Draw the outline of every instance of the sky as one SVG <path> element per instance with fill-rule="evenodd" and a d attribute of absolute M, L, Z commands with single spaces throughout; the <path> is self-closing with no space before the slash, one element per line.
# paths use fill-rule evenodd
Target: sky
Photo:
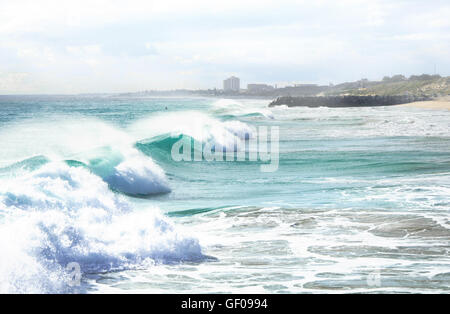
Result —
<path fill-rule="evenodd" d="M 450 1 L 446 0 L 339 0 L 274 0 L 270 1 L 262 0 L 129 0 L 125 1 L 105 0 L 42 0 L 36 1 L 0 0 L 0 94 L 57 94 L 127 92 L 149 90 L 221 88 L 223 79 L 233 75 L 241 77 L 241 86 L 251 83 L 267 83 L 281 86 L 296 83 L 333 84 L 365 78 L 377 81 L 386 75 L 402 74 L 407 75 L 437 72 L 444 76 L 450 75 Z"/>

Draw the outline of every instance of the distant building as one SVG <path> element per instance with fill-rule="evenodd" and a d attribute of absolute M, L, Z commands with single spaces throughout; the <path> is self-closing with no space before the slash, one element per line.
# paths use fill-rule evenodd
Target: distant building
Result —
<path fill-rule="evenodd" d="M 224 91 L 232 91 L 239 92 L 240 90 L 240 79 L 236 77 L 233 76 L 223 81 L 223 87 Z"/>
<path fill-rule="evenodd" d="M 248 84 L 247 87 L 248 92 L 258 92 L 271 91 L 275 88 L 273 86 L 265 84 Z"/>

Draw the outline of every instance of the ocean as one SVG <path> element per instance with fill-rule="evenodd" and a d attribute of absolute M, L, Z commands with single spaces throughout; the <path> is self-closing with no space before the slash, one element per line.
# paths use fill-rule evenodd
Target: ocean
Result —
<path fill-rule="evenodd" d="M 95 96 L 0 96 L 0 293 L 27 293 L 359 293 L 448 293 L 450 289 L 450 111 L 428 110 L 402 106 L 357 108 L 306 108 L 268 107 L 270 100 L 187 97 L 162 98 Z M 242 160 L 174 160 L 173 147 L 183 139 L 224 152 L 250 151 L 248 143 L 264 129 L 278 132 L 277 151 L 269 156 L 279 158 L 273 171 L 261 171 L 268 160 L 246 158 Z"/>

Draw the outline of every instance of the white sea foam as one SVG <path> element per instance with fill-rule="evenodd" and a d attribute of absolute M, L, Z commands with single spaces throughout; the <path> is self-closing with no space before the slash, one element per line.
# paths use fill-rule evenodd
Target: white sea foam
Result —
<path fill-rule="evenodd" d="M 243 100 L 239 101 L 230 99 L 221 99 L 212 103 L 210 111 L 215 114 L 231 115 L 238 116 L 243 116 L 247 115 L 258 114 L 266 118 L 274 119 L 274 116 L 271 110 L 267 108 L 268 100 L 262 100 L 260 101 L 253 99 L 250 101 Z"/>
<path fill-rule="evenodd" d="M 105 178 L 105 181 L 113 188 L 127 194 L 134 195 L 146 195 L 164 193 L 168 193 L 170 191 L 164 171 L 148 157 L 142 156 L 137 154 L 134 156 L 126 159 L 115 167 L 112 174 Z"/>
<path fill-rule="evenodd" d="M 32 157 L 38 155 L 43 155 L 50 159 L 59 160 L 63 158 L 72 158 L 72 156 L 80 153 L 90 151 L 100 147 L 108 146 L 123 147 L 133 145 L 133 139 L 124 132 L 117 128 L 109 124 L 97 119 L 82 117 L 78 119 L 55 116 L 45 120 L 19 121 L 5 129 L 0 130 L 1 145 L 0 154 L 0 166 Z"/>
<path fill-rule="evenodd" d="M 140 267 L 156 262 L 166 263 L 188 260 L 197 260 L 203 257 L 197 240 L 180 232 L 157 208 L 135 211 L 124 198 L 110 191 L 106 183 L 86 169 L 70 167 L 62 163 L 49 163 L 39 170 L 22 177 L 0 182 L 0 248 L 2 255 L 0 262 L 0 292 L 61 292 L 68 291 L 66 265 L 72 262 L 79 263 L 82 272 L 99 272 Z M 126 169 L 126 165 L 119 168 Z"/>
<path fill-rule="evenodd" d="M 150 157 L 146 157 L 133 148 L 134 139 L 118 128 L 98 120 L 89 118 L 84 118 L 79 121 L 65 119 L 63 124 L 59 122 L 47 123 L 36 121 L 25 124 L 20 124 L 4 130 L 0 134 L 2 141 L 2 149 L 0 153 L 0 160 L 12 160 L 16 162 L 24 160 L 28 157 L 39 154 L 50 160 L 57 161 L 68 159 L 83 162 L 96 174 L 102 177 L 114 190 L 133 195 L 146 195 L 170 192 L 164 172 Z"/>
<path fill-rule="evenodd" d="M 144 140 L 162 134 L 170 134 L 174 136 L 183 135 L 189 136 L 200 142 L 208 143 L 217 149 L 231 151 L 235 150 L 243 140 L 253 137 L 252 129 L 245 123 L 238 121 L 221 121 L 201 112 L 191 111 L 177 112 L 155 115 L 149 118 L 143 119 L 135 123 L 130 127 L 129 132 L 134 138 Z"/>
<path fill-rule="evenodd" d="M 444 115 L 439 111 L 432 111 L 401 106 L 383 107 L 345 108 L 333 108 L 321 107 L 317 108 L 277 106 L 272 109 L 276 120 L 285 121 L 292 121 L 296 123 L 301 123 L 302 128 L 296 130 L 297 136 L 304 138 L 305 134 L 310 138 L 348 138 L 369 137 L 386 136 L 390 137 L 401 136 L 448 136 L 449 122 L 448 116 Z"/>

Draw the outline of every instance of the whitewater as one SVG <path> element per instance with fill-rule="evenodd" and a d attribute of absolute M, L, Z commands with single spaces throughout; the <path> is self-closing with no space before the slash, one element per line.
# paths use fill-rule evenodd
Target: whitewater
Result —
<path fill-rule="evenodd" d="M 205 98 L 197 97 L 158 98 L 105 96 L 0 96 L 0 293 L 127 293 L 134 292 L 165 293 L 259 293 L 448 292 L 450 288 L 450 112 L 401 106 L 366 108 L 306 108 L 268 107 L 270 100 Z M 260 172 L 260 160 L 232 161 L 174 161 L 171 154 L 172 146 L 183 137 L 218 150 L 235 152 L 256 136 L 255 129 L 262 127 L 279 127 L 279 168 L 273 173 Z M 73 285 L 72 263 L 79 266 L 81 273 L 80 284 Z"/>

